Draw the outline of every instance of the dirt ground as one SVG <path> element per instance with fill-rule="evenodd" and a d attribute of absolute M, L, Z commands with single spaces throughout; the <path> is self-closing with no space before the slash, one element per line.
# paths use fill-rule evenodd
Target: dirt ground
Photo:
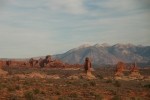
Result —
<path fill-rule="evenodd" d="M 58 69 L 52 68 L 53 69 L 28 68 L 6 68 L 2 69 L 8 74 L 1 76 L 0 77 L 0 100 L 150 100 L 150 79 L 149 81 L 150 73 L 150 69 L 141 69 L 140 72 L 144 77 L 144 79 L 126 80 L 116 80 L 112 77 L 114 77 L 114 69 L 111 67 L 105 67 L 101 68 L 97 68 L 94 72 L 92 72 L 96 79 L 87 79 L 83 77 L 82 78 L 83 70 L 78 68 L 79 69 L 70 68 L 72 69 Z M 129 72 L 126 72 L 125 75 L 129 75 Z"/>

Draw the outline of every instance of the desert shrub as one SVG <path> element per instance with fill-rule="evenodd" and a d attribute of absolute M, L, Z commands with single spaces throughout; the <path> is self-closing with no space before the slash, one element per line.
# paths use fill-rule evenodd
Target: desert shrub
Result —
<path fill-rule="evenodd" d="M 147 84 L 143 86 L 146 88 L 150 88 L 150 84 Z"/>
<path fill-rule="evenodd" d="M 74 98 L 78 98 L 78 94 L 76 93 L 71 93 L 69 96 L 69 97 Z"/>
<path fill-rule="evenodd" d="M 46 94 L 45 91 L 41 91 L 41 94 L 45 95 Z"/>
<path fill-rule="evenodd" d="M 73 82 L 71 81 L 66 81 L 66 84 L 73 84 Z"/>
<path fill-rule="evenodd" d="M 89 82 L 90 86 L 94 86 L 92 87 L 96 86 L 96 82 L 95 81 L 91 81 Z"/>
<path fill-rule="evenodd" d="M 16 95 L 12 94 L 11 96 L 10 94 L 9 100 L 19 100 L 19 97 Z"/>
<path fill-rule="evenodd" d="M 20 77 L 16 76 L 17 77 L 13 77 L 12 80 L 15 81 L 20 81 Z"/>
<path fill-rule="evenodd" d="M 20 90 L 21 88 L 21 86 L 20 85 L 16 85 L 15 88 L 16 90 Z"/>
<path fill-rule="evenodd" d="M 99 94 L 95 95 L 95 100 L 103 100 L 103 96 Z"/>
<path fill-rule="evenodd" d="M 59 97 L 58 100 L 73 100 L 71 99 L 70 98 L 66 96 L 61 96 L 63 97 Z"/>
<path fill-rule="evenodd" d="M 15 87 L 11 85 L 9 85 L 8 84 L 7 89 L 9 92 L 14 91 L 15 91 Z"/>
<path fill-rule="evenodd" d="M 130 100 L 144 100 L 139 97 L 131 97 Z"/>
<path fill-rule="evenodd" d="M 35 100 L 35 98 L 33 92 L 29 91 L 27 91 L 24 93 L 24 97 L 27 99 L 25 100 Z"/>
<path fill-rule="evenodd" d="M 95 96 L 95 92 L 91 92 L 89 93 L 91 96 Z"/>
<path fill-rule="evenodd" d="M 55 91 L 54 94 L 56 95 L 60 95 L 62 94 L 58 91 Z"/>
<path fill-rule="evenodd" d="M 39 94 L 40 92 L 40 90 L 36 88 L 36 89 L 33 90 L 34 95 L 35 94 Z"/>
<path fill-rule="evenodd" d="M 109 89 L 110 92 L 114 95 L 118 94 L 116 93 L 118 92 L 114 89 Z"/>
<path fill-rule="evenodd" d="M 106 80 L 106 83 L 110 83 L 114 82 L 110 79 Z"/>
<path fill-rule="evenodd" d="M 28 79 L 24 79 L 26 80 L 22 83 L 26 86 L 30 86 L 34 84 L 34 80 Z"/>
<path fill-rule="evenodd" d="M 122 100 L 121 97 L 122 96 L 116 95 L 111 99 L 114 100 Z"/>
<path fill-rule="evenodd" d="M 4 84 L 0 83 L 0 90 L 4 88 Z"/>
<path fill-rule="evenodd" d="M 85 88 L 89 87 L 89 84 L 88 83 L 84 83 L 81 85 Z"/>
<path fill-rule="evenodd" d="M 101 79 L 105 78 L 100 74 L 99 74 L 96 76 L 100 79 Z"/>
<path fill-rule="evenodd" d="M 119 87 L 121 87 L 121 83 L 119 81 L 115 81 L 114 86 Z"/>
<path fill-rule="evenodd" d="M 90 94 L 89 92 L 90 96 L 94 96 L 96 98 L 93 100 L 103 100 L 104 97 L 100 94 L 98 94 L 94 92 L 90 92 Z"/>
<path fill-rule="evenodd" d="M 52 82 L 52 80 L 51 79 L 47 79 L 47 83 L 51 84 Z"/>

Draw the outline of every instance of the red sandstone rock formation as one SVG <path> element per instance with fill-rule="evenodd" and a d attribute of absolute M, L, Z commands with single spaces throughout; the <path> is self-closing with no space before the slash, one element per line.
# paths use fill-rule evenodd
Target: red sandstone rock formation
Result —
<path fill-rule="evenodd" d="M 4 62 L 3 66 L 14 67 L 24 67 L 30 65 L 26 62 L 28 61 L 23 61 L 11 60 L 7 60 L 9 61 L 5 61 L 5 64 Z"/>
<path fill-rule="evenodd" d="M 41 68 L 46 67 L 50 66 L 51 62 L 52 62 L 51 57 L 50 55 L 49 55 L 44 58 L 46 59 L 40 59 L 39 63 L 40 67 L 43 67 Z"/>
<path fill-rule="evenodd" d="M 139 72 L 139 70 L 137 66 L 136 67 L 136 63 L 132 64 L 131 67 L 130 71 L 131 73 L 134 72 Z"/>
<path fill-rule="evenodd" d="M 90 73 L 92 71 L 90 70 L 92 66 L 91 63 L 90 59 L 87 57 L 85 58 L 84 69 L 86 73 L 89 72 Z"/>
<path fill-rule="evenodd" d="M 2 67 L 6 66 L 5 65 L 5 61 L 0 60 L 0 78 L 1 76 L 5 76 L 9 73 L 7 72 L 3 70 L 2 71 Z"/>
<path fill-rule="evenodd" d="M 87 79 L 96 79 L 96 78 L 91 72 L 92 65 L 91 62 L 90 58 L 86 57 L 85 60 L 84 64 L 84 68 L 86 75 Z"/>
<path fill-rule="evenodd" d="M 135 62 L 132 66 L 131 64 L 130 75 L 128 76 L 133 77 L 139 78 L 143 77 L 139 72 L 139 70 Z"/>
<path fill-rule="evenodd" d="M 44 68 L 42 67 L 46 68 L 44 67 L 49 68 L 75 68 L 73 67 L 78 68 L 82 66 L 77 64 L 72 65 L 61 62 L 63 61 L 57 60 L 53 60 L 49 54 L 48 56 L 47 56 L 43 59 L 41 58 L 38 60 L 32 58 L 28 60 L 20 60 L 22 61 L 18 60 L 11 60 L 13 59 L 5 61 L 0 61 L 0 67 L 6 67 L 4 66 L 13 67 L 39 67 Z"/>
<path fill-rule="evenodd" d="M 123 76 L 124 74 L 123 73 L 125 69 L 126 66 L 125 63 L 121 62 L 118 62 L 116 66 L 115 76 Z"/>
<path fill-rule="evenodd" d="M 50 67 L 55 68 L 65 68 L 66 67 L 64 63 L 59 60 L 55 60 L 50 63 Z"/>
<path fill-rule="evenodd" d="M 3 65 L 3 61 L 0 61 L 0 67 L 1 69 Z"/>
<path fill-rule="evenodd" d="M 32 68 L 33 67 L 39 67 L 39 61 L 32 58 L 29 60 L 29 63 Z"/>

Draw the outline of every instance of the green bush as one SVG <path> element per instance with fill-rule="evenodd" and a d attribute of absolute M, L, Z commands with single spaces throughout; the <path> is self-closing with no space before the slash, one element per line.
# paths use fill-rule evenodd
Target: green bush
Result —
<path fill-rule="evenodd" d="M 54 94 L 56 95 L 60 95 L 62 94 L 58 91 L 55 91 Z"/>
<path fill-rule="evenodd" d="M 73 100 L 68 97 L 64 96 L 62 96 L 64 97 L 59 97 L 58 100 Z M 51 99 L 50 98 L 50 100 L 51 100 Z"/>
<path fill-rule="evenodd" d="M 150 88 L 150 84 L 147 84 L 143 86 L 146 88 Z"/>
<path fill-rule="evenodd" d="M 86 88 L 90 85 L 88 83 L 84 83 L 82 86 L 85 88 Z"/>
<path fill-rule="evenodd" d="M 107 83 L 111 83 L 114 82 L 110 79 L 109 79 L 105 82 Z"/>
<path fill-rule="evenodd" d="M 95 95 L 95 100 L 103 100 L 103 96 L 99 94 L 97 95 Z"/>
<path fill-rule="evenodd" d="M 16 85 L 15 89 L 16 87 L 16 90 L 20 90 L 21 89 L 20 85 Z"/>
<path fill-rule="evenodd" d="M 26 100 L 35 100 L 33 92 L 29 91 L 28 91 L 24 93 L 24 98 L 25 96 Z"/>
<path fill-rule="evenodd" d="M 96 86 L 96 82 L 95 81 L 91 81 L 89 82 L 91 87 L 92 85 L 93 87 Z"/>
<path fill-rule="evenodd" d="M 4 84 L 0 83 L 0 90 L 4 88 L 5 87 Z"/>
<path fill-rule="evenodd" d="M 130 100 L 144 100 L 139 97 L 131 97 Z"/>
<path fill-rule="evenodd" d="M 11 96 L 10 94 L 9 100 L 19 100 L 19 97 L 16 95 L 12 94 Z"/>
<path fill-rule="evenodd" d="M 122 100 L 121 97 L 122 96 L 116 95 L 111 99 L 114 100 Z"/>
<path fill-rule="evenodd" d="M 36 89 L 33 90 L 34 94 L 39 94 L 40 92 L 40 90 L 36 88 Z"/>
<path fill-rule="evenodd" d="M 121 83 L 119 81 L 115 81 L 114 85 L 117 87 L 121 87 Z"/>
<path fill-rule="evenodd" d="M 14 91 L 15 91 L 15 87 L 11 85 L 9 85 L 8 84 L 7 89 L 9 92 Z"/>
<path fill-rule="evenodd" d="M 96 76 L 100 79 L 104 79 L 104 77 L 100 74 L 99 74 Z"/>
<path fill-rule="evenodd" d="M 78 94 L 76 93 L 72 93 L 68 96 L 72 98 L 77 98 L 78 96 Z"/>

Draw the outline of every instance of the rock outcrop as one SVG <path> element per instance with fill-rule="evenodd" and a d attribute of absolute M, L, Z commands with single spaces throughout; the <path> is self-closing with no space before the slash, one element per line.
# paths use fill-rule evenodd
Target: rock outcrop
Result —
<path fill-rule="evenodd" d="M 115 75 L 116 76 L 124 76 L 124 73 L 123 72 L 125 71 L 125 67 L 126 67 L 125 63 L 121 62 L 118 62 L 116 66 Z"/>
<path fill-rule="evenodd" d="M 134 65 L 131 65 L 130 73 L 129 77 L 136 78 L 142 78 L 143 77 L 140 73 L 138 67 L 137 68 L 136 63 L 132 64 Z"/>
<path fill-rule="evenodd" d="M 5 76 L 9 73 L 6 71 L 2 70 L 2 68 L 5 64 L 5 61 L 0 61 L 0 76 Z"/>

